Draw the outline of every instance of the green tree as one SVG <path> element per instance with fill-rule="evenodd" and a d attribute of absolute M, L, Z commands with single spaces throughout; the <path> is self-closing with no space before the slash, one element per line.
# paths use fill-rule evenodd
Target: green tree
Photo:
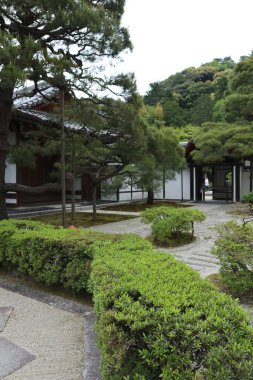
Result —
<path fill-rule="evenodd" d="M 233 161 L 237 161 L 241 159 L 252 159 L 253 155 L 253 125 L 251 124 L 246 125 L 222 123 L 206 123 L 195 135 L 193 138 L 196 149 L 192 154 L 195 161 L 208 164 L 218 162 L 224 162 L 228 160 Z"/>
<path fill-rule="evenodd" d="M 42 79 L 64 91 L 68 87 L 81 90 L 89 96 L 94 96 L 93 89 L 93 84 L 104 89 L 109 85 L 123 85 L 123 89 L 129 85 L 129 81 L 122 76 L 118 78 L 112 78 L 107 81 L 100 74 L 102 61 L 108 57 L 116 58 L 120 52 L 127 48 L 131 48 L 128 31 L 120 25 L 124 7 L 125 0 L 87 0 L 83 1 L 67 0 L 63 1 L 59 0 L 52 1 L 46 0 L 18 0 L 14 2 L 10 0 L 2 0 L 0 6 L 0 219 L 7 218 L 5 206 L 5 194 L 10 188 L 5 182 L 5 161 L 8 153 L 7 136 L 12 113 L 13 98 L 15 88 L 23 84 L 27 80 L 34 81 L 34 92 L 39 92 L 38 82 Z M 16 191 L 22 190 L 16 186 Z"/>
<path fill-rule="evenodd" d="M 161 186 L 162 180 L 170 179 L 174 177 L 176 171 L 178 171 L 184 167 L 185 163 L 183 151 L 176 136 L 171 128 L 166 127 L 158 129 L 154 127 L 148 127 L 146 131 L 147 143 L 143 148 L 142 158 L 137 161 L 131 173 L 133 182 L 137 184 L 137 186 L 144 189 L 148 194 L 147 202 L 152 205 L 154 198 L 154 191 L 159 189 Z"/>
<path fill-rule="evenodd" d="M 231 80 L 230 87 L 230 95 L 226 97 L 225 102 L 225 115 L 226 121 L 230 122 L 247 121 L 245 122 L 253 121 L 253 56 L 252 56 L 238 63 L 234 70 L 234 74 Z"/>
<path fill-rule="evenodd" d="M 75 141 L 76 146 L 75 163 L 73 171 L 73 155 L 70 151 L 70 159 L 68 171 L 68 175 L 74 178 L 85 176 L 92 185 L 93 219 L 96 220 L 96 198 L 97 188 L 104 182 L 111 178 L 119 176 L 126 167 L 137 162 L 141 159 L 146 143 L 146 128 L 140 113 L 138 100 L 131 99 L 127 102 L 117 100 L 107 99 L 102 106 L 96 106 L 88 105 L 86 100 L 80 101 L 78 107 L 76 114 L 80 123 L 87 126 L 87 107 L 92 107 L 91 112 L 93 116 L 92 124 L 89 124 L 89 130 L 87 134 L 83 136 L 83 140 Z M 89 123 L 92 122 L 89 115 Z"/>
<path fill-rule="evenodd" d="M 209 94 L 206 94 L 199 96 L 194 103 L 192 108 L 191 111 L 191 123 L 194 125 L 200 126 L 204 123 L 212 120 L 214 102 Z"/>
<path fill-rule="evenodd" d="M 179 102 L 176 98 L 174 98 L 167 100 L 163 105 L 163 109 L 165 122 L 167 126 L 178 127 L 180 127 L 186 124 L 188 119 L 188 114 L 187 110 L 183 109 L 180 107 Z"/>
<path fill-rule="evenodd" d="M 165 120 L 167 125 L 176 126 L 180 127 L 186 125 L 190 122 L 200 124 L 206 121 L 212 121 L 212 107 L 214 102 L 225 97 L 228 86 L 229 79 L 235 65 L 234 61 L 229 57 L 222 58 L 217 58 L 212 61 L 197 67 L 190 67 L 169 77 L 163 81 L 150 84 L 150 89 L 144 97 L 144 103 L 154 105 L 159 102 L 163 107 Z M 201 116 L 198 116 L 200 110 Z"/>

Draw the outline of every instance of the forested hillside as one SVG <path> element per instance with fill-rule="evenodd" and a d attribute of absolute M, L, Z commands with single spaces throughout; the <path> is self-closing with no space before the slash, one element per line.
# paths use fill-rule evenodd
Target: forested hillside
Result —
<path fill-rule="evenodd" d="M 178 128 L 188 126 L 188 133 L 192 129 L 188 125 L 199 126 L 206 122 L 248 122 L 253 120 L 253 90 L 253 56 L 242 56 L 238 65 L 229 57 L 222 58 L 217 58 L 210 62 L 203 64 L 199 67 L 191 67 L 175 74 L 160 82 L 150 83 L 150 89 L 144 97 L 144 103 L 146 107 L 147 113 L 164 125 Z"/>

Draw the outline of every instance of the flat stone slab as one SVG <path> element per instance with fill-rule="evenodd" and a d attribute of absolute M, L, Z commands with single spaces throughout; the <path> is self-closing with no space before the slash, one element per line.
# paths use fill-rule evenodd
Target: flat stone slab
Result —
<path fill-rule="evenodd" d="M 1 379 L 8 375 L 27 364 L 30 362 L 35 359 L 35 357 L 23 349 L 14 344 L 6 339 L 2 337 L 0 339 L 0 377 Z"/>
<path fill-rule="evenodd" d="M 3 331 L 5 327 L 9 317 L 13 308 L 12 306 L 7 306 L 9 307 L 0 307 L 0 332 L 4 332 Z"/>

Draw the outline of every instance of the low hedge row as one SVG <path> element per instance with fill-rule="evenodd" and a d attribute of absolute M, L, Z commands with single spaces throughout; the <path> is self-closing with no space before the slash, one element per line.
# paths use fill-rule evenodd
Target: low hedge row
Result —
<path fill-rule="evenodd" d="M 249 380 L 253 378 L 253 331 L 248 322 L 248 317 L 239 305 L 228 296 L 220 293 L 206 281 L 202 280 L 195 272 L 169 255 L 148 249 L 143 249 L 140 244 L 137 250 L 135 244 L 129 241 L 110 244 L 96 243 L 91 275 L 90 286 L 94 299 L 100 343 L 103 355 L 103 377 L 107 380 L 120 380 L 124 379 L 147 380 L 185 380 L 190 379 Z"/>
<path fill-rule="evenodd" d="M 102 350 L 103 362 L 103 375 L 105 380 L 156 380 L 160 379 L 181 380 L 193 379 L 248 380 L 253 378 L 253 332 L 246 315 L 240 306 L 228 296 L 221 294 L 189 268 L 168 255 L 155 251 L 149 242 L 135 236 L 109 235 L 87 231 L 58 229 L 41 223 L 11 220 L 0 222 L 0 261 L 5 265 L 13 265 L 21 271 L 49 284 L 56 283 L 78 290 L 87 287 L 93 293 L 99 339 Z"/>
<path fill-rule="evenodd" d="M 26 220 L 8 220 L 0 222 L 0 261 L 3 265 L 14 267 L 20 272 L 49 285 L 56 284 L 62 284 L 65 288 L 70 288 L 76 291 L 87 288 L 87 283 L 90 276 L 90 266 L 93 256 L 93 241 L 106 240 L 105 234 L 81 230 L 71 230 L 60 228 L 56 228 L 50 225 Z M 119 239 L 119 236 L 110 235 L 110 241 Z"/>

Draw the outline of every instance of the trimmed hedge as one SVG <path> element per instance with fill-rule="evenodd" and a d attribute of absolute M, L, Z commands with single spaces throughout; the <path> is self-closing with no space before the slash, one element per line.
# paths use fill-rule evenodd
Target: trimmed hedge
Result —
<path fill-rule="evenodd" d="M 77 230 L 72 230 L 60 228 L 56 228 L 52 225 L 26 220 L 10 220 L 0 222 L 0 262 L 6 266 L 12 266 L 22 273 L 30 276 L 37 280 L 45 283 L 49 285 L 56 284 L 61 284 L 65 287 L 77 290 L 86 289 L 88 280 L 90 275 L 90 266 L 93 256 L 93 242 L 100 240 L 110 239 L 110 241 L 117 240 L 122 237 L 75 229 Z"/>
<path fill-rule="evenodd" d="M 168 255 L 154 251 L 149 247 L 135 246 L 135 242 L 126 241 L 112 244 L 96 243 L 96 250 L 92 267 L 90 286 L 94 299 L 98 333 L 103 355 L 103 375 L 106 380 L 136 379 L 156 380 L 160 379 L 181 380 L 193 379 L 248 380 L 253 379 L 253 331 L 249 324 L 249 320 L 242 308 L 228 296 L 220 293 L 206 281 L 202 280 L 197 273 Z"/>
<path fill-rule="evenodd" d="M 105 380 L 156 380 L 160 379 L 181 380 L 194 379 L 217 380 L 251 380 L 253 376 L 253 332 L 246 314 L 236 302 L 226 295 L 220 293 L 206 281 L 202 280 L 193 270 L 168 255 L 155 251 L 150 243 L 136 236 L 110 235 L 88 231 L 58 229 L 41 223 L 11 220 L 0 222 L 0 257 L 4 265 L 12 265 L 21 271 L 49 284 L 58 283 L 76 290 L 83 289 L 89 284 L 88 289 L 93 293 L 99 339 L 102 350 L 103 362 L 103 375 Z"/>

